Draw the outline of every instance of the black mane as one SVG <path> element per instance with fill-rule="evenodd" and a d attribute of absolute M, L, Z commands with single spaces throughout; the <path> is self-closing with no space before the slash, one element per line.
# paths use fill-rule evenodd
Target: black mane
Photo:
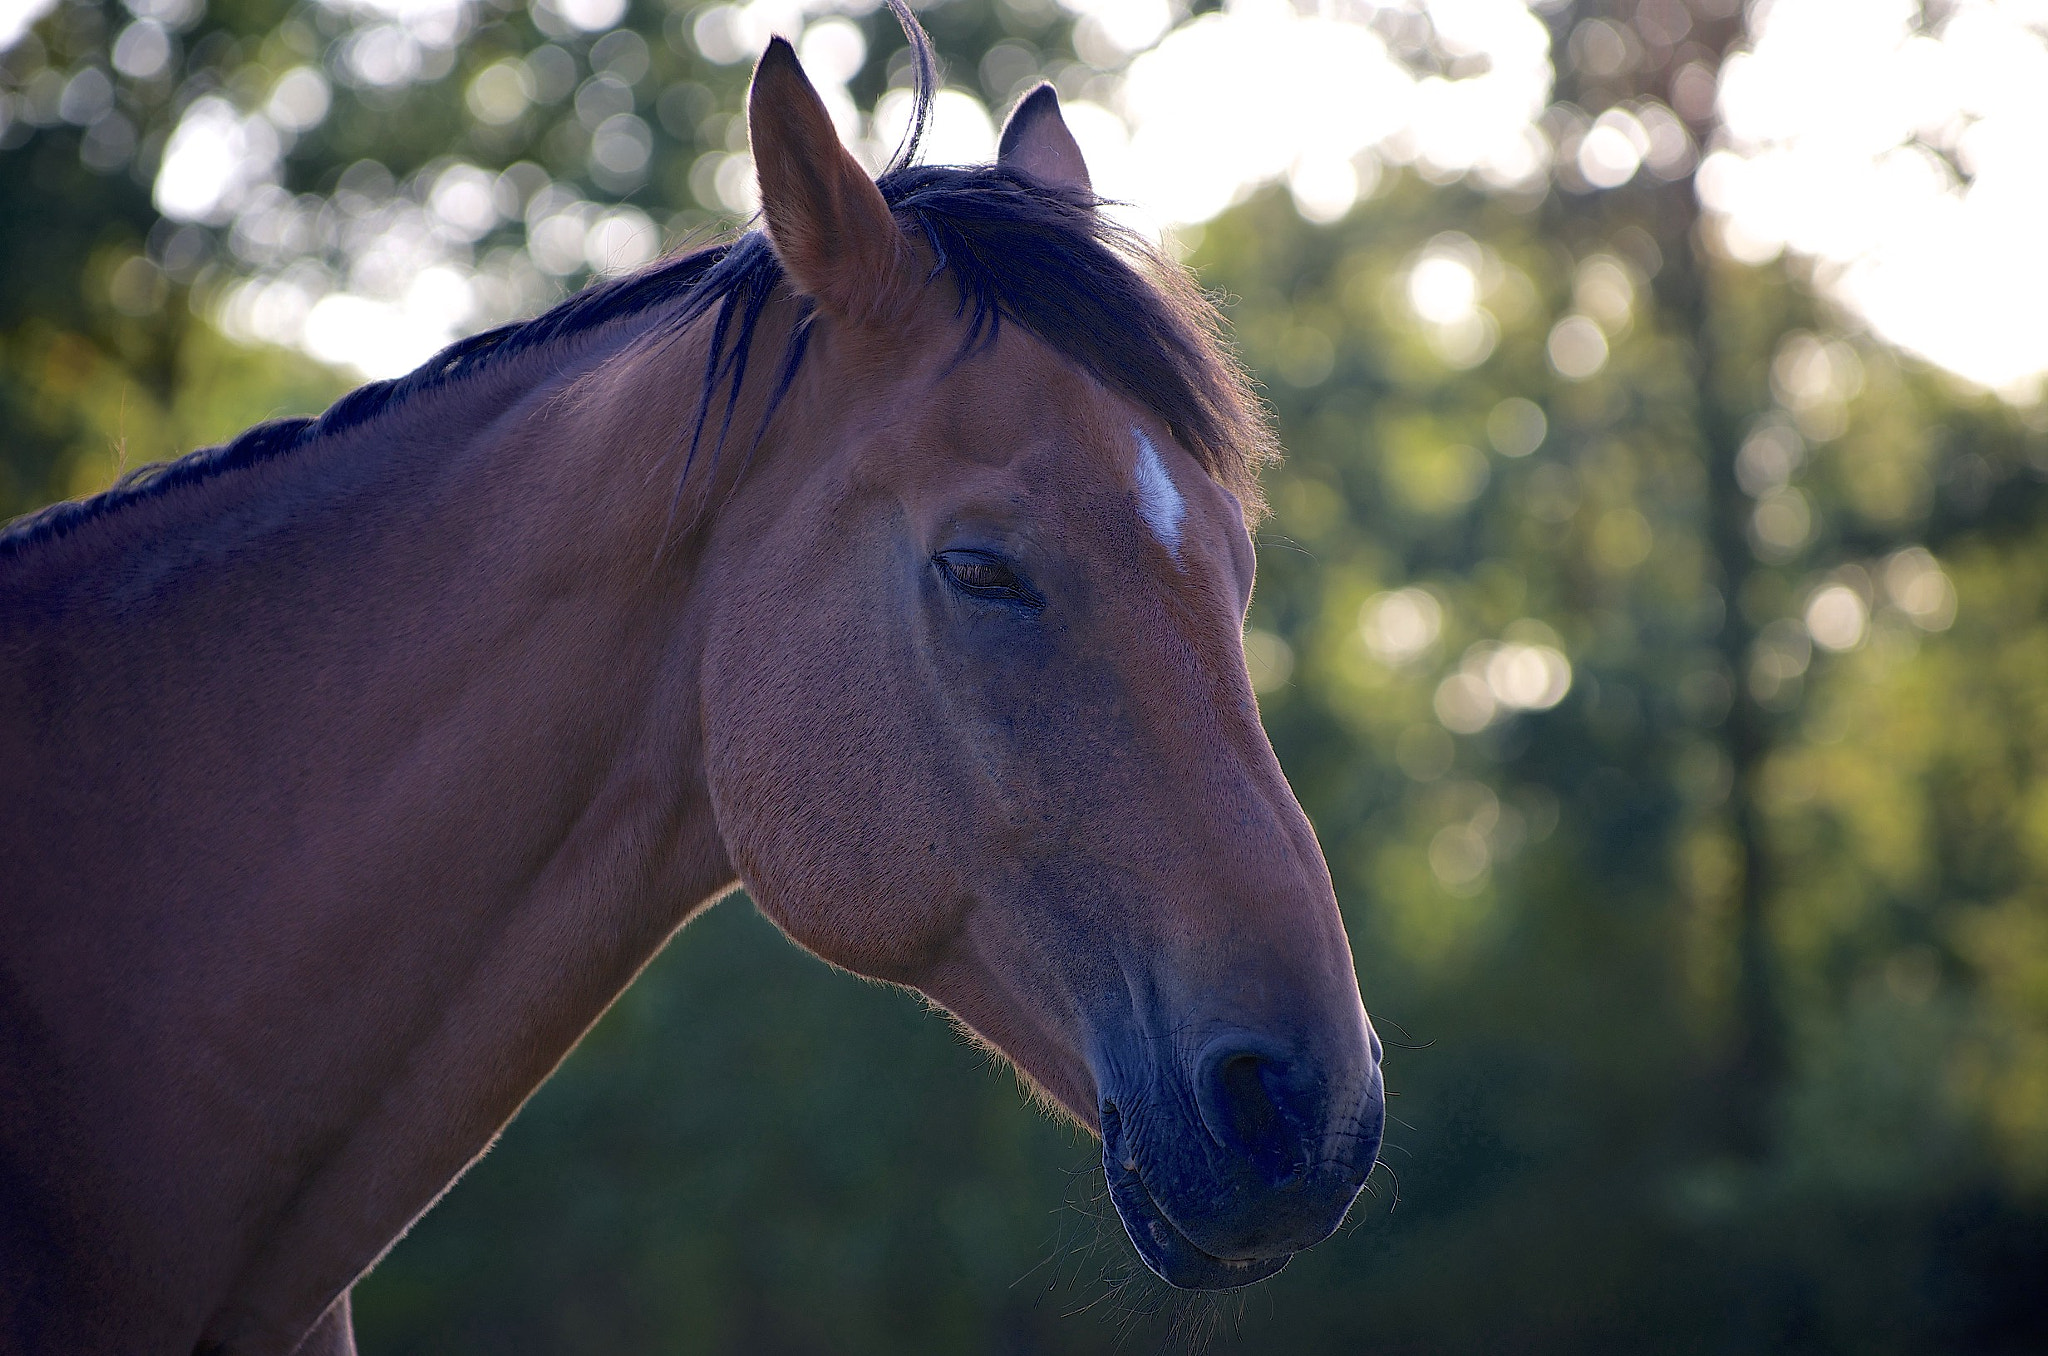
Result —
<path fill-rule="evenodd" d="M 1242 372 L 1221 342 L 1215 312 L 1182 271 L 1103 215 L 1095 198 L 1049 187 L 1006 166 L 935 167 L 898 164 L 877 182 L 900 222 L 931 248 L 935 269 L 954 283 L 967 327 L 962 353 L 992 342 L 1002 323 L 1015 322 L 1102 382 L 1156 414 L 1209 473 L 1258 514 L 1258 469 L 1273 449 L 1263 414 Z M 784 276 L 763 231 L 752 230 L 736 239 L 650 266 L 636 274 L 592 285 L 536 318 L 457 341 L 407 376 L 367 384 L 345 395 L 321 415 L 261 423 L 225 444 L 130 473 L 102 494 L 49 507 L 0 529 L 0 560 L 62 537 L 138 502 L 288 453 L 320 438 L 357 427 L 504 360 L 605 325 L 667 308 L 661 323 L 672 334 L 715 312 L 713 340 L 683 476 L 705 443 L 714 403 L 725 411 L 709 443 L 713 457 L 725 445 L 760 317 Z M 810 324 L 807 312 L 789 335 L 766 408 L 771 415 L 803 360 Z M 914 156 L 923 117 L 918 117 L 898 161 Z M 922 34 L 906 21 L 921 56 Z"/>

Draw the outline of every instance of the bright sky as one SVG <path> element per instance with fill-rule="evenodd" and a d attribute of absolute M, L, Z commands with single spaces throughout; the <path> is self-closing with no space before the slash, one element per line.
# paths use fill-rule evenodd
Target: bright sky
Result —
<path fill-rule="evenodd" d="M 1915 0 L 1778 0 L 1760 7 L 1753 51 L 1728 62 L 1720 86 L 1720 107 L 1730 145 L 1706 159 L 1698 178 L 1703 201 L 1723 218 L 1722 240 L 1736 256 L 1760 263 L 1786 249 L 1817 261 L 1820 285 L 1884 338 L 2017 400 L 2039 399 L 2048 365 L 2048 8 L 2048 0 L 1959 0 L 1932 35 L 1914 35 Z"/>
<path fill-rule="evenodd" d="M 1819 286 L 1883 338 L 2015 400 L 2038 398 L 2048 362 L 2048 46 L 2048 0 L 1957 0 L 1933 33 L 1914 36 L 1915 0 L 1757 0 L 1751 51 L 1729 61 L 1719 91 L 1726 131 L 1700 168 L 1699 189 L 1729 252 L 1758 263 L 1787 251 L 1814 260 Z M 1202 222 L 1264 185 L 1283 182 L 1308 220 L 1333 221 L 1374 190 L 1385 166 L 1406 164 L 1438 183 L 1464 175 L 1501 191 L 1535 186 L 1558 154 L 1537 121 L 1552 99 L 1547 31 L 1524 0 L 1240 0 L 1174 28 L 1170 0 L 1057 0 L 1079 16 L 1076 50 L 1105 75 L 1065 107 L 1100 190 L 1146 231 Z M 281 80 L 265 107 L 241 111 L 217 96 L 195 102 L 167 146 L 156 201 L 173 218 L 233 223 L 256 278 L 230 295 L 224 317 L 235 334 L 293 344 L 374 375 L 401 373 L 461 332 L 518 315 L 547 295 L 546 277 L 643 263 L 658 246 L 657 226 L 636 209 L 604 209 L 552 184 L 506 181 L 464 164 L 340 217 L 275 189 L 278 155 L 296 128 L 317 122 L 327 106 L 326 75 L 303 67 Z M 878 166 L 901 136 L 908 96 L 893 90 L 869 116 L 845 90 L 866 54 L 859 29 L 843 18 L 874 0 L 753 0 L 697 10 L 692 34 L 706 56 L 729 65 L 750 61 L 772 33 L 791 34 L 850 146 Z M 356 26 L 343 55 L 355 79 L 384 84 L 429 77 L 469 24 L 465 0 L 326 0 Z M 1682 172 L 1692 148 L 1668 110 L 1600 110 L 1566 142 L 1573 171 L 1600 192 L 1647 172 Z M 998 117 L 972 93 L 952 88 L 941 94 L 926 159 L 969 163 L 991 157 Z M 485 119 L 518 116 L 537 76 L 520 62 L 501 62 L 469 89 L 471 109 Z M 699 165 L 705 187 L 737 214 L 753 207 L 752 168 L 744 154 L 711 153 Z M 628 169 L 645 161 L 649 130 L 630 111 L 596 129 L 592 157 Z M 594 33 L 618 22 L 623 0 L 533 0 L 550 23 Z M 1423 31 L 1446 74 L 1416 74 L 1381 36 Z M 524 219 L 528 248 L 477 259 L 471 246 L 499 221 Z M 50 0 L 0 0 L 1 49 Z M 311 267 L 302 243 L 320 235 L 331 263 Z"/>
<path fill-rule="evenodd" d="M 24 35 L 33 23 L 54 6 L 56 0 L 0 0 L 0 52 L 9 49 Z"/>

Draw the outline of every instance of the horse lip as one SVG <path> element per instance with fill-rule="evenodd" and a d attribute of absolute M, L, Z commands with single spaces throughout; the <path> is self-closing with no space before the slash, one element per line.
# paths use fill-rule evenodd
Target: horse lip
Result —
<path fill-rule="evenodd" d="M 1194 1291 L 1229 1291 L 1247 1286 L 1278 1273 L 1292 1257 L 1291 1252 L 1275 1257 L 1238 1260 L 1219 1258 L 1198 1247 L 1167 1217 L 1144 1184 L 1134 1155 L 1125 1154 L 1116 1132 L 1120 1127 L 1114 1106 L 1104 1105 L 1104 1166 L 1112 1203 L 1142 1263 L 1171 1287 Z"/>

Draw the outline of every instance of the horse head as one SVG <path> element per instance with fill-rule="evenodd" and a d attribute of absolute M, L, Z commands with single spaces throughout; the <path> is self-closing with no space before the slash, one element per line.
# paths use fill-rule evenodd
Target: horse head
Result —
<path fill-rule="evenodd" d="M 1098 258 L 1066 307 L 1053 253 L 1112 238 L 1049 86 L 1026 98 L 1005 129 L 988 211 L 1019 214 L 1009 238 L 1042 267 L 1034 303 L 981 298 L 941 232 L 916 229 L 913 185 L 888 196 L 847 152 L 788 45 L 777 39 L 756 69 L 749 114 L 766 230 L 790 290 L 807 309 L 806 353 L 751 468 L 711 524 L 704 585 L 716 601 L 701 686 L 710 792 L 731 858 L 760 906 L 796 941 L 840 967 L 919 990 L 1006 1057 L 1053 1103 L 1100 1136 L 1112 1199 L 1143 1261 L 1176 1287 L 1224 1290 L 1260 1279 L 1338 1227 L 1376 1159 L 1384 1114 L 1380 1059 L 1325 861 L 1261 726 L 1240 640 L 1255 568 L 1247 525 L 1263 425 L 1189 288 L 1125 255 L 1114 278 Z M 1150 325 L 1104 333 L 1104 304 L 1149 306 Z"/>

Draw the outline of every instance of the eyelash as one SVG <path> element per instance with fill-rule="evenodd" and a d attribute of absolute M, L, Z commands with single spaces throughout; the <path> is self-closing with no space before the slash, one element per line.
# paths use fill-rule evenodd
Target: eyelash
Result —
<path fill-rule="evenodd" d="M 1044 601 L 1007 562 L 991 554 L 978 551 L 955 550 L 936 553 L 931 560 L 952 585 L 973 597 L 1020 604 L 1035 610 L 1044 607 Z"/>

